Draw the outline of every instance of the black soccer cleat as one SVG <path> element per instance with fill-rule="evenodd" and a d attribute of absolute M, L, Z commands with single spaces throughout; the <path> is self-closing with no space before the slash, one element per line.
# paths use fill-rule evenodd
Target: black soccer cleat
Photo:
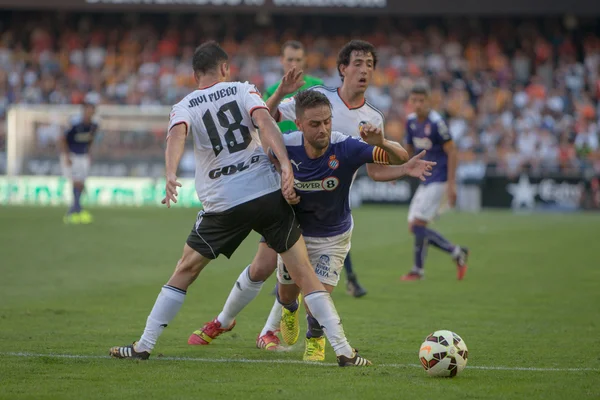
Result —
<path fill-rule="evenodd" d="M 133 344 L 125 346 L 120 346 L 112 347 L 109 351 L 109 355 L 114 358 L 127 359 L 131 359 L 146 360 L 150 357 L 150 353 L 146 351 L 138 352 L 135 350 L 135 346 L 136 342 L 133 343 Z"/>
<path fill-rule="evenodd" d="M 367 292 L 358 282 L 355 274 L 352 274 L 348 276 L 346 287 L 346 290 L 348 294 L 354 297 L 359 298 L 367 294 Z"/>
<path fill-rule="evenodd" d="M 338 364 L 340 367 L 357 366 L 369 366 L 373 364 L 370 361 L 358 355 L 358 350 L 353 349 L 353 357 L 351 358 L 342 355 L 337 357 Z"/>

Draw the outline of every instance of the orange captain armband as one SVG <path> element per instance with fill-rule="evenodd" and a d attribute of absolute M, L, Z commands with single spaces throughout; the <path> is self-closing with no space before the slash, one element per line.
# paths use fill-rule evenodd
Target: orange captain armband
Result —
<path fill-rule="evenodd" d="M 390 165 L 390 162 L 389 157 L 386 151 L 379 147 L 375 146 L 373 152 L 373 162 L 377 164 L 386 165 Z"/>

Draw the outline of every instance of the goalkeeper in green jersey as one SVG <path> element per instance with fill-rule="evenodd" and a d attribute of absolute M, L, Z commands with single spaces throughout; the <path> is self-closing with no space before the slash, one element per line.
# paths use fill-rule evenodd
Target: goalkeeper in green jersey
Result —
<path fill-rule="evenodd" d="M 290 70 L 295 67 L 298 72 L 305 69 L 306 56 L 303 45 L 297 41 L 286 41 L 282 47 L 282 52 L 281 61 L 284 72 L 284 75 Z M 294 93 L 289 94 L 284 98 L 288 98 L 294 96 L 299 91 L 307 89 L 314 86 L 323 85 L 324 82 L 319 78 L 305 74 L 302 78 L 304 81 L 304 85 Z M 281 131 L 284 133 L 297 130 L 297 128 L 293 121 L 283 121 L 278 124 Z M 265 90 L 264 97 L 265 101 L 274 94 L 281 82 L 278 82 Z"/>

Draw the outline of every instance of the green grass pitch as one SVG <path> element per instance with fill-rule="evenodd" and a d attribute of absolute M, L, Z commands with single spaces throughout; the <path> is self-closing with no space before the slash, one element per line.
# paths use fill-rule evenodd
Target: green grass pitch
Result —
<path fill-rule="evenodd" d="M 456 281 L 455 268 L 447 256 L 430 247 L 424 282 L 401 282 L 397 279 L 412 265 L 412 240 L 407 231 L 405 207 L 364 207 L 356 210 L 352 254 L 356 269 L 369 294 L 363 299 L 350 298 L 343 289 L 333 295 L 351 343 L 376 364 L 368 369 L 343 369 L 330 365 L 336 360 L 330 347 L 327 352 L 327 365 L 302 365 L 302 343 L 285 352 L 265 352 L 255 348 L 256 336 L 265 321 L 272 302 L 273 276 L 255 302 L 240 314 L 236 328 L 207 347 L 188 347 L 187 336 L 218 313 L 240 271 L 253 259 L 258 236 L 252 234 L 229 261 L 223 257 L 210 264 L 190 290 L 181 312 L 165 331 L 149 362 L 108 359 L 108 347 L 126 344 L 138 338 L 160 288 L 170 276 L 195 217 L 195 209 L 94 209 L 95 224 L 87 226 L 63 226 L 61 208 L 1 207 L 0 214 L 0 399 L 271 399 L 596 399 L 600 398 L 600 253 L 599 248 L 600 214 L 551 214 L 515 215 L 509 212 L 486 211 L 480 214 L 447 214 L 434 225 L 447 237 L 472 249 L 469 272 L 463 282 Z M 451 329 L 462 336 L 469 348 L 469 363 L 463 374 L 454 379 L 431 379 L 418 364 L 418 348 L 427 334 L 438 329 Z"/>

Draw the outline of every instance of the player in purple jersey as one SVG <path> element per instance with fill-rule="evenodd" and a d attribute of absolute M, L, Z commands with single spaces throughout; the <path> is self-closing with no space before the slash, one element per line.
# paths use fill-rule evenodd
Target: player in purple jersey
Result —
<path fill-rule="evenodd" d="M 381 130 L 369 124 L 363 126 L 363 137 L 367 143 L 357 138 L 352 138 L 340 132 L 331 132 L 331 104 L 326 96 L 318 91 L 308 90 L 299 93 L 296 97 L 297 126 L 302 130 L 285 135 L 284 140 L 290 159 L 296 169 L 295 186 L 301 200 L 295 207 L 295 212 L 310 248 L 309 257 L 319 279 L 330 293 L 338 282 L 345 258 L 350 248 L 350 238 L 353 224 L 349 206 L 349 192 L 353 176 L 357 169 L 365 163 L 390 164 L 399 164 L 408 158 L 406 151 L 398 144 L 384 139 Z M 269 350 L 277 349 L 280 340 L 275 334 L 282 319 L 280 303 L 284 305 L 284 313 L 297 315 L 299 290 L 279 259 L 276 267 L 269 264 L 250 264 L 249 271 L 252 280 L 264 281 L 278 268 L 278 307 L 257 339 L 257 347 Z M 250 302 L 258 293 L 235 283 L 223 310 L 215 320 L 220 327 L 223 321 L 233 320 L 242 308 Z M 309 317 L 310 337 L 307 341 L 305 359 L 323 358 L 324 338 L 316 328 L 318 324 L 314 318 Z M 434 163 L 420 160 L 423 153 L 404 164 L 406 174 L 424 179 Z M 210 322 L 190 337 L 189 344 L 208 344 L 225 330 L 216 331 Z M 290 333 L 297 340 L 299 330 L 296 325 L 296 332 Z M 205 343 L 200 342 L 195 338 L 201 338 Z"/>
<path fill-rule="evenodd" d="M 341 81 L 341 86 L 337 88 L 314 87 L 311 89 L 320 91 L 328 97 L 332 105 L 333 121 L 333 129 L 354 137 L 359 137 L 359 126 L 362 121 L 368 122 L 384 130 L 385 123 L 383 114 L 366 100 L 365 94 L 372 80 L 378 59 L 376 48 L 370 43 L 362 40 L 352 40 L 343 46 L 338 55 L 337 64 L 338 71 Z M 268 99 L 267 104 L 276 119 L 295 120 L 293 101 L 281 102 L 285 96 L 294 92 L 303 84 L 302 72 L 293 67 L 286 73 L 274 94 Z M 401 166 L 386 166 L 374 164 L 367 164 L 366 169 L 367 174 L 375 181 L 394 181 L 403 177 L 404 173 Z M 358 298 L 366 295 L 367 291 L 359 282 L 349 253 L 344 264 L 347 282 L 347 292 L 351 295 Z M 276 255 L 264 245 L 260 245 L 253 263 L 275 263 Z"/>
<path fill-rule="evenodd" d="M 410 281 L 422 279 L 424 275 L 424 262 L 429 244 L 451 255 L 457 266 L 457 277 L 461 281 L 466 273 L 469 250 L 465 247 L 453 244 L 438 232 L 427 226 L 438 214 L 446 204 L 453 208 L 456 201 L 456 188 L 455 175 L 457 162 L 456 157 L 456 150 L 448 128 L 440 114 L 430 108 L 429 101 L 429 88 L 423 84 L 416 84 L 411 91 L 409 100 L 415 111 L 407 120 L 406 133 L 406 147 L 410 154 L 424 150 L 428 151 L 425 159 L 437 162 L 437 166 L 431 175 L 419 186 L 410 204 L 408 216 L 409 229 L 415 237 L 414 254 L 414 265 L 410 272 L 400 279 Z"/>
<path fill-rule="evenodd" d="M 60 142 L 60 147 L 61 151 L 60 160 L 64 176 L 72 181 L 73 195 L 73 203 L 63 220 L 67 224 L 92 223 L 92 217 L 90 213 L 82 209 L 80 199 L 85 187 L 85 180 L 88 176 L 90 165 L 90 159 L 89 152 L 99 125 L 93 120 L 95 112 L 95 104 L 91 102 L 86 102 L 83 107 L 83 111 L 81 115 L 76 117 L 71 120 L 71 124 Z"/>

